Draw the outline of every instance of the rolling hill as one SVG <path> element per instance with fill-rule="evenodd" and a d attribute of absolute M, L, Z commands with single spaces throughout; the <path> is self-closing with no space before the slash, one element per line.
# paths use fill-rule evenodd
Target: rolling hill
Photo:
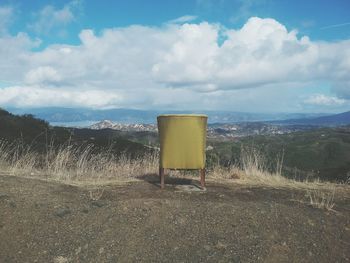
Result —
<path fill-rule="evenodd" d="M 250 136 L 238 139 L 232 142 L 209 142 L 214 148 L 213 152 L 209 156 L 211 160 L 216 158 L 220 160 L 222 164 L 229 163 L 239 164 L 242 147 L 258 149 L 263 159 L 265 159 L 267 167 L 273 171 L 276 167 L 276 160 L 278 156 L 284 155 L 283 162 L 283 175 L 300 180 L 318 178 L 325 181 L 337 181 L 343 182 L 347 181 L 350 175 L 350 126 L 334 128 L 322 128 L 303 131 L 280 135 L 266 135 Z"/>
<path fill-rule="evenodd" d="M 273 122 L 277 123 L 285 125 L 303 125 L 324 126 L 334 126 L 349 125 L 350 123 L 350 111 L 347 112 L 331 115 L 314 118 L 293 119 Z"/>
<path fill-rule="evenodd" d="M 130 156 L 137 156 L 150 151 L 150 149 L 142 144 L 134 141 L 128 140 L 121 132 L 108 129 L 98 131 L 89 129 L 84 129 L 57 127 L 50 126 L 47 122 L 36 118 L 32 115 L 14 115 L 4 110 L 0 109 L 0 141 L 4 140 L 11 143 L 16 141 L 17 144 L 30 146 L 32 150 L 40 152 L 45 152 L 47 148 L 48 144 L 54 144 L 54 146 L 58 146 L 69 143 L 77 146 L 90 144 L 103 151 L 106 149 L 110 150 L 116 154 L 124 153 Z"/>

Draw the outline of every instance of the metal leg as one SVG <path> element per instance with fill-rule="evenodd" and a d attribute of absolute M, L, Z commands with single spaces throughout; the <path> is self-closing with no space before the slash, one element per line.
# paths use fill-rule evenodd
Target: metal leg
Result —
<path fill-rule="evenodd" d="M 200 179 L 201 187 L 204 188 L 205 186 L 205 167 L 204 169 L 200 169 Z"/>
<path fill-rule="evenodd" d="M 162 189 L 164 189 L 164 170 L 166 169 L 162 168 L 159 168 L 160 183 L 161 190 Z"/>

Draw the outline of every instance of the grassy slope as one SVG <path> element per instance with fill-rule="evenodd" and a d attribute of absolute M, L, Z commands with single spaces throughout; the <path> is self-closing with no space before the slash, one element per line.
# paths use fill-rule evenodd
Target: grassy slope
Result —
<path fill-rule="evenodd" d="M 56 127 L 49 126 L 47 122 L 35 118 L 31 115 L 27 115 L 17 116 L 0 109 L 0 139 L 8 141 L 8 142 L 19 141 L 25 145 L 31 145 L 31 148 L 36 151 L 43 152 L 46 150 L 48 144 L 52 143 L 57 146 L 68 143 L 68 142 L 75 145 L 88 144 L 94 144 L 97 151 L 100 150 L 111 149 L 112 152 L 117 154 L 124 153 L 131 156 L 135 156 L 140 155 L 149 151 L 149 149 L 145 147 L 140 143 L 131 141 L 125 138 L 119 131 L 107 130 L 98 131 L 86 129 L 79 129 Z"/>
<path fill-rule="evenodd" d="M 272 169 L 276 162 L 276 158 L 284 152 L 284 172 L 290 176 L 299 178 L 312 177 L 317 177 L 326 180 L 346 181 L 350 167 L 350 127 L 344 127 L 342 128 L 329 128 L 317 129 L 309 131 L 282 135 L 268 136 L 261 136 L 247 137 L 231 143 L 225 142 L 212 142 L 216 148 L 212 155 L 218 155 L 222 163 L 229 162 L 237 162 L 240 158 L 240 153 L 242 145 L 261 149 L 262 153 L 267 157 Z"/>

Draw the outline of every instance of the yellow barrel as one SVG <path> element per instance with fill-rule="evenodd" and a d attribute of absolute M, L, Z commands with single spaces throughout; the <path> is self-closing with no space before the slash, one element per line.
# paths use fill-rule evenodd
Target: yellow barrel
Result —
<path fill-rule="evenodd" d="M 160 168 L 179 169 L 205 169 L 205 153 L 206 141 L 207 119 L 207 115 L 187 114 L 170 114 L 168 115 L 161 115 L 157 117 L 159 137 L 160 141 Z"/>

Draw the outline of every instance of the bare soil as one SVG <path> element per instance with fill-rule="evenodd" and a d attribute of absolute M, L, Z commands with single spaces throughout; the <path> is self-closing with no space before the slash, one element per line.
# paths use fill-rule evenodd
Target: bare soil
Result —
<path fill-rule="evenodd" d="M 172 181 L 167 178 L 166 190 L 160 190 L 154 181 L 156 177 L 149 176 L 143 181 L 130 183 L 125 185 L 112 185 L 93 190 L 86 188 L 40 180 L 0 175 L 0 262 L 348 262 L 350 258 L 350 200 L 348 195 L 336 195 L 334 211 L 330 211 L 314 208 L 309 205 L 304 191 L 241 186 L 233 183 L 227 184 L 209 182 L 206 191 L 197 191 L 192 187 L 175 187 L 177 185 L 194 183 L 189 181 L 176 179 Z"/>

